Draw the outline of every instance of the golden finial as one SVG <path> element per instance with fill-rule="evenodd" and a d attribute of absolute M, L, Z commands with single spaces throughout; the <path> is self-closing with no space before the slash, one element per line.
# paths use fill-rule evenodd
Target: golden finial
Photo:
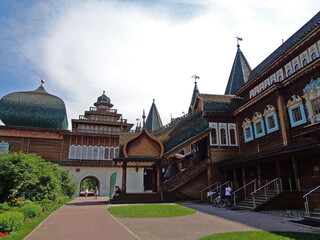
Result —
<path fill-rule="evenodd" d="M 45 83 L 45 79 L 43 78 L 41 78 L 41 82 L 42 84 Z"/>

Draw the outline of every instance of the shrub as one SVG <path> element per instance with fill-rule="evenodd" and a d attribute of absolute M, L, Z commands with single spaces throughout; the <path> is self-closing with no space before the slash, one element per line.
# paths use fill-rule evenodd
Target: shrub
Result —
<path fill-rule="evenodd" d="M 53 208 L 53 201 L 48 199 L 45 199 L 41 201 L 41 205 L 43 210 L 46 211 L 52 210 Z"/>
<path fill-rule="evenodd" d="M 19 229 L 22 225 L 24 221 L 24 214 L 20 212 L 15 212 L 10 211 L 0 214 L 0 230 L 1 232 L 12 231 Z"/>
<path fill-rule="evenodd" d="M 22 207 L 21 206 L 20 212 L 24 213 L 26 219 L 27 218 L 38 217 L 42 213 L 42 209 L 40 205 L 34 204 L 29 204 L 31 205 L 26 205 Z"/>
<path fill-rule="evenodd" d="M 3 202 L 5 203 L 0 204 L 0 210 L 9 210 L 10 208 L 9 204 L 7 202 Z"/>
<path fill-rule="evenodd" d="M 14 201 L 14 206 L 21 207 L 26 206 L 24 205 L 28 205 L 32 203 L 29 199 L 23 199 L 25 200 L 18 201 Z"/>
<path fill-rule="evenodd" d="M 57 203 L 62 204 L 68 202 L 70 198 L 68 196 L 64 196 L 62 197 L 58 197 L 56 200 Z"/>

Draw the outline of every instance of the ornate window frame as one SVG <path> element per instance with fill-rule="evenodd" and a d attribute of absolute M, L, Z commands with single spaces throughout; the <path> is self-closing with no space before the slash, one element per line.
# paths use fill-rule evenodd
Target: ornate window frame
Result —
<path fill-rule="evenodd" d="M 228 123 L 228 130 L 229 142 L 229 146 L 238 146 L 237 137 L 237 133 L 236 124 L 234 123 Z M 231 130 L 234 130 L 234 134 L 235 142 L 236 143 L 232 144 L 231 137 L 232 133 L 231 135 Z"/>
<path fill-rule="evenodd" d="M 215 140 L 216 138 L 216 143 L 213 143 L 212 140 L 212 136 L 213 132 L 211 129 L 210 135 L 210 145 L 213 146 L 218 146 L 219 141 L 218 126 L 217 122 L 209 122 L 209 127 L 212 129 L 215 129 L 215 135 L 216 133 Z"/>
<path fill-rule="evenodd" d="M 258 112 L 256 112 L 253 117 L 252 121 L 254 128 L 255 138 L 259 138 L 265 136 L 266 133 L 265 132 L 264 120 L 262 114 Z M 258 133 L 258 127 L 257 127 L 259 123 L 261 124 L 261 128 L 262 132 L 260 133 Z"/>
<path fill-rule="evenodd" d="M 304 98 L 306 102 L 306 106 L 308 110 L 310 120 L 312 124 L 320 121 L 320 114 L 315 114 L 312 102 L 317 99 L 320 98 L 320 78 L 319 78 L 315 80 L 311 80 L 309 84 L 307 84 L 303 90 L 303 98 Z"/>
<path fill-rule="evenodd" d="M 228 137 L 227 124 L 225 123 L 218 123 L 219 129 L 219 145 L 222 146 L 228 146 Z M 225 139 L 226 143 L 224 145 L 222 142 L 222 137 L 221 130 L 224 130 L 225 132 Z"/>
<path fill-rule="evenodd" d="M 302 67 L 306 67 L 304 66 L 308 65 L 309 61 L 310 61 L 308 56 L 308 52 L 306 49 L 304 52 L 300 54 L 301 63 Z"/>
<path fill-rule="evenodd" d="M 264 82 L 265 88 L 268 88 L 271 84 L 269 78 L 265 79 Z"/>
<path fill-rule="evenodd" d="M 276 73 L 277 77 L 277 81 L 280 82 L 284 80 L 283 72 L 282 69 L 279 69 Z"/>
<path fill-rule="evenodd" d="M 310 55 L 310 61 L 312 61 L 316 60 L 319 56 L 318 51 L 316 45 L 317 44 L 313 44 L 308 50 Z"/>
<path fill-rule="evenodd" d="M 274 132 L 278 130 L 279 130 L 279 123 L 278 123 L 276 110 L 273 105 L 267 105 L 266 109 L 264 111 L 263 115 L 265 120 L 266 126 L 267 135 L 268 134 Z M 273 118 L 275 125 L 272 129 L 270 125 L 269 124 L 269 119 L 272 118 Z"/>
<path fill-rule="evenodd" d="M 254 140 L 253 132 L 252 127 L 251 120 L 247 118 L 243 121 L 242 128 L 243 128 L 244 140 L 245 142 L 249 142 L 253 140 Z M 247 136 L 246 131 L 248 129 L 250 133 L 250 136 L 249 137 Z"/>
<path fill-rule="evenodd" d="M 265 90 L 264 82 L 263 82 L 259 84 L 259 90 L 261 93 L 264 89 Z"/>
<path fill-rule="evenodd" d="M 277 82 L 276 74 L 275 73 L 271 75 L 270 78 L 270 83 L 272 84 Z"/>
<path fill-rule="evenodd" d="M 293 73 L 293 71 L 292 66 L 290 61 L 289 63 L 285 65 L 285 69 L 286 77 L 288 77 L 292 75 Z"/>
<path fill-rule="evenodd" d="M 291 127 L 295 127 L 303 124 L 307 122 L 306 116 L 304 108 L 302 99 L 301 97 L 297 95 L 293 95 L 289 100 L 286 106 L 288 109 L 289 116 L 290 120 Z M 301 120 L 297 121 L 294 120 L 293 111 L 294 110 L 299 108 L 300 109 L 300 113 L 302 118 Z"/>

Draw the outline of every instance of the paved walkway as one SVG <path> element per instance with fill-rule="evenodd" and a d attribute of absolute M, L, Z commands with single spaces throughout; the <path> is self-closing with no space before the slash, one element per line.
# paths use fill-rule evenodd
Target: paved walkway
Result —
<path fill-rule="evenodd" d="M 179 217 L 165 218 L 133 218 L 117 217 L 118 220 L 133 232 L 142 240 L 195 240 L 205 236 L 218 233 L 238 231 L 255 231 L 259 230 L 274 231 L 288 231 L 299 232 L 320 233 L 320 228 L 318 229 L 289 222 L 284 218 L 267 214 L 242 210 L 238 211 L 234 211 L 227 209 L 215 208 L 210 205 L 200 204 L 191 204 L 181 204 L 199 211 L 199 212 L 193 215 Z"/>
<path fill-rule="evenodd" d="M 90 239 L 99 240 L 105 239 L 112 240 L 138 240 L 133 234 L 113 218 L 106 210 L 106 198 L 100 197 L 95 201 L 91 196 L 85 200 L 84 198 L 78 198 L 62 207 L 51 215 L 34 231 L 24 239 L 31 240 L 86 240 Z"/>
<path fill-rule="evenodd" d="M 78 198 L 61 208 L 50 216 L 33 232 L 25 239 L 30 240 L 65 240 L 74 240 L 91 239 L 100 240 L 104 239 L 113 240 L 164 240 L 194 240 L 209 235 L 217 233 L 236 231 L 254 231 L 258 230 L 275 231 L 288 231 L 301 232 L 320 233 L 320 228 L 314 228 L 289 222 L 287 219 L 267 214 L 242 210 L 236 211 L 218 208 L 214 208 L 210 205 L 187 203 L 181 204 L 198 211 L 196 214 L 187 216 L 166 218 L 140 218 L 118 217 L 114 218 L 105 210 L 106 206 L 106 198 L 99 198 L 93 201 L 92 197 L 85 200 L 82 198 Z"/>

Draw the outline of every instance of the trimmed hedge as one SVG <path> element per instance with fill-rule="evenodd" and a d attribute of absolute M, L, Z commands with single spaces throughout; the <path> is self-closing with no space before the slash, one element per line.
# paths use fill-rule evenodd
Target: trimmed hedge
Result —
<path fill-rule="evenodd" d="M 13 231 L 18 229 L 23 225 L 25 217 L 23 213 L 19 212 L 14 212 L 10 211 L 8 212 L 7 212 L 0 214 L 0 231 L 3 232 L 7 232 Z"/>
<path fill-rule="evenodd" d="M 22 209 L 18 210 L 23 213 L 24 213 L 25 217 L 26 218 L 30 218 L 35 217 L 33 218 L 40 216 L 40 215 L 42 212 L 42 207 L 40 205 L 36 204 L 28 204 L 30 205 L 26 205 L 20 208 Z"/>

